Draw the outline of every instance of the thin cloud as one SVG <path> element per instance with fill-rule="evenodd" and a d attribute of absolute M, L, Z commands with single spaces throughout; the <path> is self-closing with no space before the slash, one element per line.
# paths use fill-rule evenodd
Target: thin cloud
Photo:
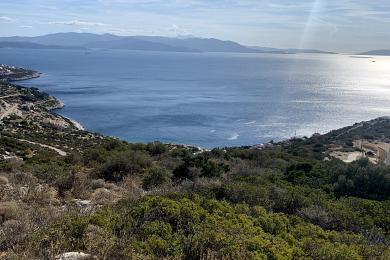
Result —
<path fill-rule="evenodd" d="M 185 35 L 189 34 L 188 30 L 184 28 L 182 28 L 179 26 L 175 24 L 172 24 L 170 28 L 169 27 L 169 31 L 175 35 Z"/>
<path fill-rule="evenodd" d="M 60 9 L 56 6 L 46 6 L 42 5 L 41 8 L 49 10 L 52 10 L 55 11 Z"/>
<path fill-rule="evenodd" d="M 104 23 L 98 22 L 92 22 L 76 20 L 72 20 L 70 21 L 53 21 L 46 24 L 55 25 L 60 25 L 75 26 L 80 27 L 78 26 L 89 27 L 104 27 L 109 25 Z"/>
<path fill-rule="evenodd" d="M 16 20 L 9 17 L 5 16 L 0 16 L 0 23 L 11 23 L 15 21 Z"/>

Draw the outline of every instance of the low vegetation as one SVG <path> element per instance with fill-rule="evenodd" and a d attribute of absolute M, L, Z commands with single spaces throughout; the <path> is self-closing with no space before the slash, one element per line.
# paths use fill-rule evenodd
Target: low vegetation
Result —
<path fill-rule="evenodd" d="M 348 139 L 358 137 L 383 135 L 384 123 L 390 128 L 390 120 L 383 120 L 376 124 L 350 131 L 298 139 L 273 144 L 261 149 L 246 147 L 225 148 L 202 151 L 192 147 L 159 143 L 135 144 L 74 129 L 59 129 L 46 124 L 45 131 L 29 131 L 29 125 L 16 125 L 10 121 L 4 121 L 8 128 L 0 133 L 0 153 L 12 157 L 0 160 L 0 259 L 52 259 L 66 252 L 82 252 L 98 259 L 390 259 L 390 166 L 372 164 L 368 159 L 362 159 L 348 164 L 333 158 L 326 159 L 328 146 L 335 143 L 346 145 Z M 63 156 L 47 148 L 18 140 L 25 139 L 58 147 L 66 151 L 67 155 Z"/>

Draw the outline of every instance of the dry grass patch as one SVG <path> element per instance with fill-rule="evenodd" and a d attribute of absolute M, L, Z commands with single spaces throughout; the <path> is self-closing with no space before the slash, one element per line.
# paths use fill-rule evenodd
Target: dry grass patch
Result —
<path fill-rule="evenodd" d="M 0 223 L 2 223 L 15 217 L 18 210 L 18 205 L 14 202 L 1 202 L 0 205 Z"/>

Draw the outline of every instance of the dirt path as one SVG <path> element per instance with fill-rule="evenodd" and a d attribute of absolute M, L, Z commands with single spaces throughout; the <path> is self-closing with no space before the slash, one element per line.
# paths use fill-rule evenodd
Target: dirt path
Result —
<path fill-rule="evenodd" d="M 0 116 L 0 120 L 1 120 L 16 112 L 16 111 L 18 107 L 17 103 L 16 105 L 14 105 L 6 111 L 1 115 Z"/>
<path fill-rule="evenodd" d="M 331 156 L 339 159 L 345 162 L 346 163 L 350 163 L 355 161 L 363 157 L 364 157 L 362 153 L 363 152 L 346 152 L 336 151 L 330 154 Z"/>
<path fill-rule="evenodd" d="M 0 99 L 3 99 L 13 97 L 19 96 L 22 94 L 14 94 L 14 95 L 0 96 Z"/>
<path fill-rule="evenodd" d="M 39 143 L 26 140 L 22 139 L 16 139 L 22 142 L 25 142 L 31 144 L 38 145 L 42 147 L 47 148 L 56 152 L 60 155 L 62 156 L 66 156 L 67 154 L 66 152 L 55 147 Z"/>

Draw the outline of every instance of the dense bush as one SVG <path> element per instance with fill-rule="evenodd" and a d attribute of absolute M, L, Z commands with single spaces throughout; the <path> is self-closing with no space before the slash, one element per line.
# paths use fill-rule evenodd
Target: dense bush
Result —
<path fill-rule="evenodd" d="M 165 145 L 160 142 L 152 142 L 154 143 L 150 143 L 146 146 L 146 150 L 153 156 L 160 155 L 164 153 L 168 150 L 166 145 Z"/>
<path fill-rule="evenodd" d="M 53 248 L 66 248 L 70 250 L 91 250 L 94 255 L 104 254 L 108 258 L 137 256 L 149 256 L 153 258 L 160 258 L 173 257 L 185 259 L 205 259 L 209 258 L 242 259 L 348 259 L 375 258 L 379 256 L 385 259 L 390 256 L 388 248 L 378 245 L 370 245 L 363 236 L 345 232 L 333 232 L 324 230 L 317 226 L 305 223 L 302 219 L 282 214 L 267 213 L 266 209 L 256 206 L 251 207 L 245 204 L 232 204 L 221 201 L 206 199 L 198 196 L 173 198 L 155 196 L 151 196 L 135 201 L 130 200 L 119 203 L 113 210 L 106 208 L 88 217 L 81 217 L 71 214 L 33 236 L 36 246 L 43 249 L 42 256 L 49 256 Z M 115 246 L 115 241 L 122 241 Z M 86 236 L 88 243 L 84 243 Z M 103 247 L 92 246 L 97 244 Z"/>
<path fill-rule="evenodd" d="M 146 189 L 154 188 L 159 186 L 170 182 L 172 174 L 167 170 L 165 168 L 159 167 L 152 167 L 146 174 L 143 180 L 143 187 Z"/>
<path fill-rule="evenodd" d="M 125 176 L 134 174 L 138 174 L 142 173 L 145 168 L 150 165 L 150 159 L 145 153 L 137 151 L 126 152 L 126 153 L 115 156 L 109 159 L 106 163 L 102 165 L 100 172 L 98 174 L 99 177 L 109 181 L 117 182 L 122 180 Z"/>
<path fill-rule="evenodd" d="M 329 165 L 328 173 L 333 177 L 332 180 L 334 184 L 334 192 L 341 196 L 347 195 L 373 199 L 378 199 L 382 200 L 390 198 L 390 167 L 380 165 L 376 166 L 369 162 L 368 159 L 361 159 L 361 160 L 348 164 L 339 164 Z"/>

